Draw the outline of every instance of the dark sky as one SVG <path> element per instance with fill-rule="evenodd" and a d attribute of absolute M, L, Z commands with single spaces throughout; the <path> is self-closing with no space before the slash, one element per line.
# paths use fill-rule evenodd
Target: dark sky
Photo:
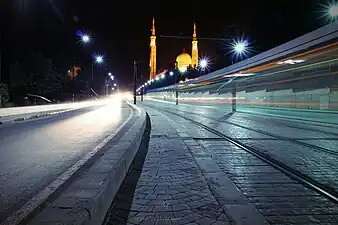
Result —
<path fill-rule="evenodd" d="M 324 25 L 325 21 L 320 19 L 320 4 L 326 1 L 299 0 L 225 1 L 143 1 L 87 0 L 1 0 L 1 16 L 2 44 L 5 72 L 8 71 L 8 65 L 18 60 L 26 53 L 32 51 L 41 51 L 48 57 L 52 58 L 57 67 L 66 69 L 71 65 L 73 40 L 75 30 L 81 28 L 93 35 L 93 42 L 88 46 L 78 46 L 76 51 L 78 64 L 85 69 L 85 72 L 90 73 L 90 53 L 95 52 L 104 52 L 107 64 L 97 70 L 103 72 L 104 68 L 114 73 L 120 83 L 127 84 L 132 82 L 132 64 L 134 59 L 139 61 L 139 72 L 146 75 L 149 62 L 149 40 L 152 16 L 156 17 L 156 29 L 157 35 L 174 35 L 191 36 L 194 20 L 197 24 L 197 33 L 199 37 L 234 38 L 243 35 L 248 38 L 256 54 L 281 44 Z M 166 67 L 167 63 L 174 62 L 175 58 L 184 48 L 189 52 L 191 51 L 191 39 L 169 39 L 157 37 L 157 52 L 158 68 Z M 200 40 L 199 45 L 200 55 L 208 56 L 213 59 L 213 69 L 217 69 L 225 66 L 231 62 L 231 56 L 227 55 L 229 51 L 225 43 L 220 41 Z M 79 18 L 78 24 L 73 22 L 74 15 Z"/>

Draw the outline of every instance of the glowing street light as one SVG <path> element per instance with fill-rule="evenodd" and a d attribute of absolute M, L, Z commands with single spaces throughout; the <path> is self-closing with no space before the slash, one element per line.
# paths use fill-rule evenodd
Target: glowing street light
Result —
<path fill-rule="evenodd" d="M 90 38 L 91 39 L 89 35 L 86 34 L 81 37 L 83 43 L 87 43 L 90 42 Z"/>
<path fill-rule="evenodd" d="M 336 2 L 334 4 L 334 2 L 330 5 L 328 10 L 328 14 L 330 17 L 332 22 L 337 21 L 338 19 L 338 1 Z"/>
<path fill-rule="evenodd" d="M 114 84 L 115 88 L 117 85 L 115 82 Z"/>
<path fill-rule="evenodd" d="M 239 58 L 243 59 L 242 58 L 249 56 L 248 55 L 251 51 L 251 46 L 250 48 L 248 40 L 241 38 L 243 39 L 238 39 L 234 40 L 230 43 L 231 53 L 232 53 L 234 57 L 235 55 L 237 59 Z"/>
<path fill-rule="evenodd" d="M 80 39 L 81 42 L 84 43 L 89 43 L 91 40 L 91 36 L 83 31 L 84 30 L 78 30 L 77 29 L 76 34 Z"/>
<path fill-rule="evenodd" d="M 74 45 L 73 58 L 72 74 L 73 88 L 73 95 L 72 93 L 73 98 L 73 102 L 75 102 L 75 97 L 74 80 L 75 76 L 76 60 L 76 44 L 78 43 L 78 39 L 76 37 L 75 39 Z M 84 33 L 80 30 L 79 30 L 77 31 L 76 31 L 75 35 L 81 38 L 81 40 L 82 44 L 86 44 L 86 43 L 90 42 L 90 37 L 89 35 Z"/>
<path fill-rule="evenodd" d="M 208 62 L 205 60 L 201 60 L 200 65 L 201 68 L 206 68 L 208 66 Z"/>
<path fill-rule="evenodd" d="M 103 56 L 99 55 L 95 57 L 95 62 L 99 64 L 103 63 L 104 59 L 103 61 Z"/>
<path fill-rule="evenodd" d="M 338 1 L 334 0 L 332 0 L 332 2 L 328 4 L 322 4 L 320 5 L 324 8 L 320 11 L 324 14 L 319 18 L 321 18 L 325 17 L 327 20 L 327 21 L 332 23 L 338 21 Z"/>
<path fill-rule="evenodd" d="M 234 46 L 233 45 L 234 51 L 238 54 L 242 54 L 246 52 L 247 51 L 246 48 L 248 45 L 247 41 L 239 41 L 241 42 L 236 42 Z"/>
<path fill-rule="evenodd" d="M 157 75 L 155 79 L 157 81 L 160 79 Z"/>
<path fill-rule="evenodd" d="M 170 76 L 173 76 L 174 74 L 171 70 L 169 73 Z"/>
<path fill-rule="evenodd" d="M 324 18 L 326 19 L 328 23 L 333 23 L 338 21 L 338 1 L 336 0 L 331 0 L 331 3 L 321 4 L 320 5 L 322 8 L 323 9 L 319 11 L 323 14 L 318 18 Z"/>
<path fill-rule="evenodd" d="M 199 62 L 199 67 L 203 70 L 208 69 L 209 67 L 210 62 L 209 58 L 205 57 L 204 57 L 200 59 Z"/>
<path fill-rule="evenodd" d="M 337 17 L 338 15 L 338 3 L 336 3 L 336 5 L 331 6 L 331 9 L 330 7 L 329 13 L 331 17 Z"/>
<path fill-rule="evenodd" d="M 94 64 L 102 64 L 104 61 L 104 59 L 102 55 L 101 54 L 97 54 L 95 53 L 91 56 L 93 57 L 92 64 L 92 82 L 94 78 Z"/>
<path fill-rule="evenodd" d="M 108 74 L 108 76 L 112 79 L 110 80 L 114 80 L 114 77 L 110 71 Z"/>

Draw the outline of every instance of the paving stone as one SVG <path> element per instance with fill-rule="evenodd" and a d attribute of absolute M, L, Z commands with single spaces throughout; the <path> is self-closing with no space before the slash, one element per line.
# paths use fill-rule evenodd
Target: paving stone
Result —
<path fill-rule="evenodd" d="M 142 225 L 155 225 L 156 221 L 154 220 L 149 220 L 148 219 L 144 220 L 141 224 Z"/>
<path fill-rule="evenodd" d="M 184 218 L 188 215 L 192 214 L 194 212 L 188 209 L 184 209 L 186 210 L 175 211 L 174 214 L 176 217 Z"/>
<path fill-rule="evenodd" d="M 144 205 L 137 210 L 135 211 L 142 212 L 153 212 L 154 208 L 153 206 L 148 205 Z"/>
<path fill-rule="evenodd" d="M 151 117 L 152 123 L 152 136 L 150 139 L 148 151 L 143 165 L 142 170 L 133 194 L 133 203 L 130 210 L 138 213 L 128 218 L 128 222 L 135 224 L 168 224 L 172 225 L 177 224 L 213 224 L 219 222 L 223 222 L 223 224 L 228 224 L 228 218 L 224 213 L 221 206 L 217 202 L 210 189 L 200 168 L 191 152 L 196 153 L 201 157 L 200 151 L 204 149 L 199 143 L 192 139 L 184 140 L 181 138 L 174 138 L 179 136 L 190 137 L 191 130 L 187 130 L 185 126 L 190 126 L 185 122 L 182 128 L 175 123 L 172 123 L 162 116 Z M 173 134 L 171 139 L 163 138 L 156 138 L 156 135 L 165 135 L 168 134 Z M 207 168 L 212 168 L 213 162 L 209 161 L 203 164 Z M 188 150 L 187 143 L 190 149 L 196 148 L 196 151 Z M 181 128 L 181 132 L 176 130 Z M 125 197 L 120 199 L 129 199 Z M 218 171 L 222 169 L 216 168 Z M 207 158 L 210 158 L 210 153 Z M 205 132 L 201 130 L 198 132 Z"/>

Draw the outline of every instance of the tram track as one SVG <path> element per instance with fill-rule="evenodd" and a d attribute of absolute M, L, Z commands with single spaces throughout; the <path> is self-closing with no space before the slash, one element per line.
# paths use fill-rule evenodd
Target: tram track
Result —
<path fill-rule="evenodd" d="M 338 193 L 332 188 L 322 184 L 318 182 L 312 178 L 300 172 L 281 162 L 262 152 L 255 148 L 249 146 L 214 129 L 202 123 L 190 118 L 175 112 L 165 109 L 161 110 L 173 115 L 177 116 L 198 126 L 214 134 L 219 137 L 256 157 L 279 171 L 285 174 L 292 179 L 315 191 L 320 195 L 325 197 L 338 204 Z"/>
<path fill-rule="evenodd" d="M 265 135 L 275 138 L 279 140 L 287 141 L 301 146 L 309 148 L 315 150 L 319 152 L 325 152 L 332 155 L 338 156 L 338 151 L 336 151 L 329 149 L 325 148 L 315 145 L 304 142 L 299 141 L 296 139 L 294 139 L 278 135 L 265 131 L 248 127 L 231 122 L 217 119 L 203 115 L 204 118 L 207 118 L 214 121 L 231 125 L 245 129 L 255 132 Z M 200 116 L 201 116 L 201 114 L 183 110 L 176 109 L 176 111 L 178 111 L 195 115 Z"/>
<path fill-rule="evenodd" d="M 338 136 L 338 133 L 333 132 L 329 131 L 326 131 L 314 128 L 306 128 L 295 125 L 291 125 L 287 124 L 284 122 L 271 122 L 270 120 L 270 123 L 291 128 L 303 130 L 310 131 L 318 132 L 324 134 L 336 136 Z M 259 117 L 257 115 L 256 118 L 249 117 L 251 118 L 243 117 L 246 119 L 248 119 L 256 121 L 261 121 L 257 118 Z M 321 127 L 332 128 L 332 124 L 331 126 L 325 126 L 325 125 Z M 313 126 L 319 126 L 321 125 L 311 124 Z M 309 125 L 309 124 L 301 122 L 301 123 Z"/>
<path fill-rule="evenodd" d="M 331 128 L 333 126 L 338 126 L 338 123 L 330 122 L 325 121 L 313 120 L 291 117 L 290 118 L 281 116 L 271 115 L 267 115 L 258 113 L 250 112 L 240 111 L 239 109 L 238 113 L 244 114 L 248 114 L 256 116 L 266 117 L 275 118 L 286 120 L 293 120 L 301 123 L 308 124 L 312 124 L 318 126 L 327 127 Z"/>

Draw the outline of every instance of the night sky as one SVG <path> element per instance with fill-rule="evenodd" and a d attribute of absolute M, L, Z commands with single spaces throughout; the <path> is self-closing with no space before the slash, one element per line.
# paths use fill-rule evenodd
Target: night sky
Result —
<path fill-rule="evenodd" d="M 74 35 L 76 29 L 83 29 L 92 35 L 93 42 L 86 46 L 77 45 L 77 63 L 84 69 L 84 73 L 90 73 L 90 53 L 95 52 L 105 53 L 106 63 L 98 72 L 110 71 L 115 75 L 120 84 L 126 85 L 132 83 L 133 59 L 139 61 L 139 72 L 148 75 L 149 53 L 149 41 L 152 18 L 155 15 L 156 23 L 158 69 L 167 67 L 168 63 L 174 62 L 177 55 L 182 52 L 183 48 L 189 53 L 191 52 L 191 39 L 176 39 L 160 38 L 159 35 L 191 36 L 194 20 L 197 24 L 197 37 L 234 38 L 244 35 L 250 41 L 254 55 L 279 45 L 322 26 L 327 22 L 320 18 L 322 14 L 320 4 L 326 1 L 299 0 L 261 1 L 199 1 L 195 3 L 191 1 L 144 1 L 82 0 L 1 0 L 1 16 L 3 73 L 6 80 L 9 73 L 9 65 L 20 59 L 25 54 L 32 51 L 41 52 L 47 57 L 51 58 L 59 69 L 67 69 L 71 66 Z M 231 63 L 231 56 L 227 54 L 229 50 L 226 43 L 221 41 L 199 40 L 199 54 L 212 58 L 212 70 L 221 68 Z M 79 21 L 74 23 L 74 16 L 78 17 Z"/>

